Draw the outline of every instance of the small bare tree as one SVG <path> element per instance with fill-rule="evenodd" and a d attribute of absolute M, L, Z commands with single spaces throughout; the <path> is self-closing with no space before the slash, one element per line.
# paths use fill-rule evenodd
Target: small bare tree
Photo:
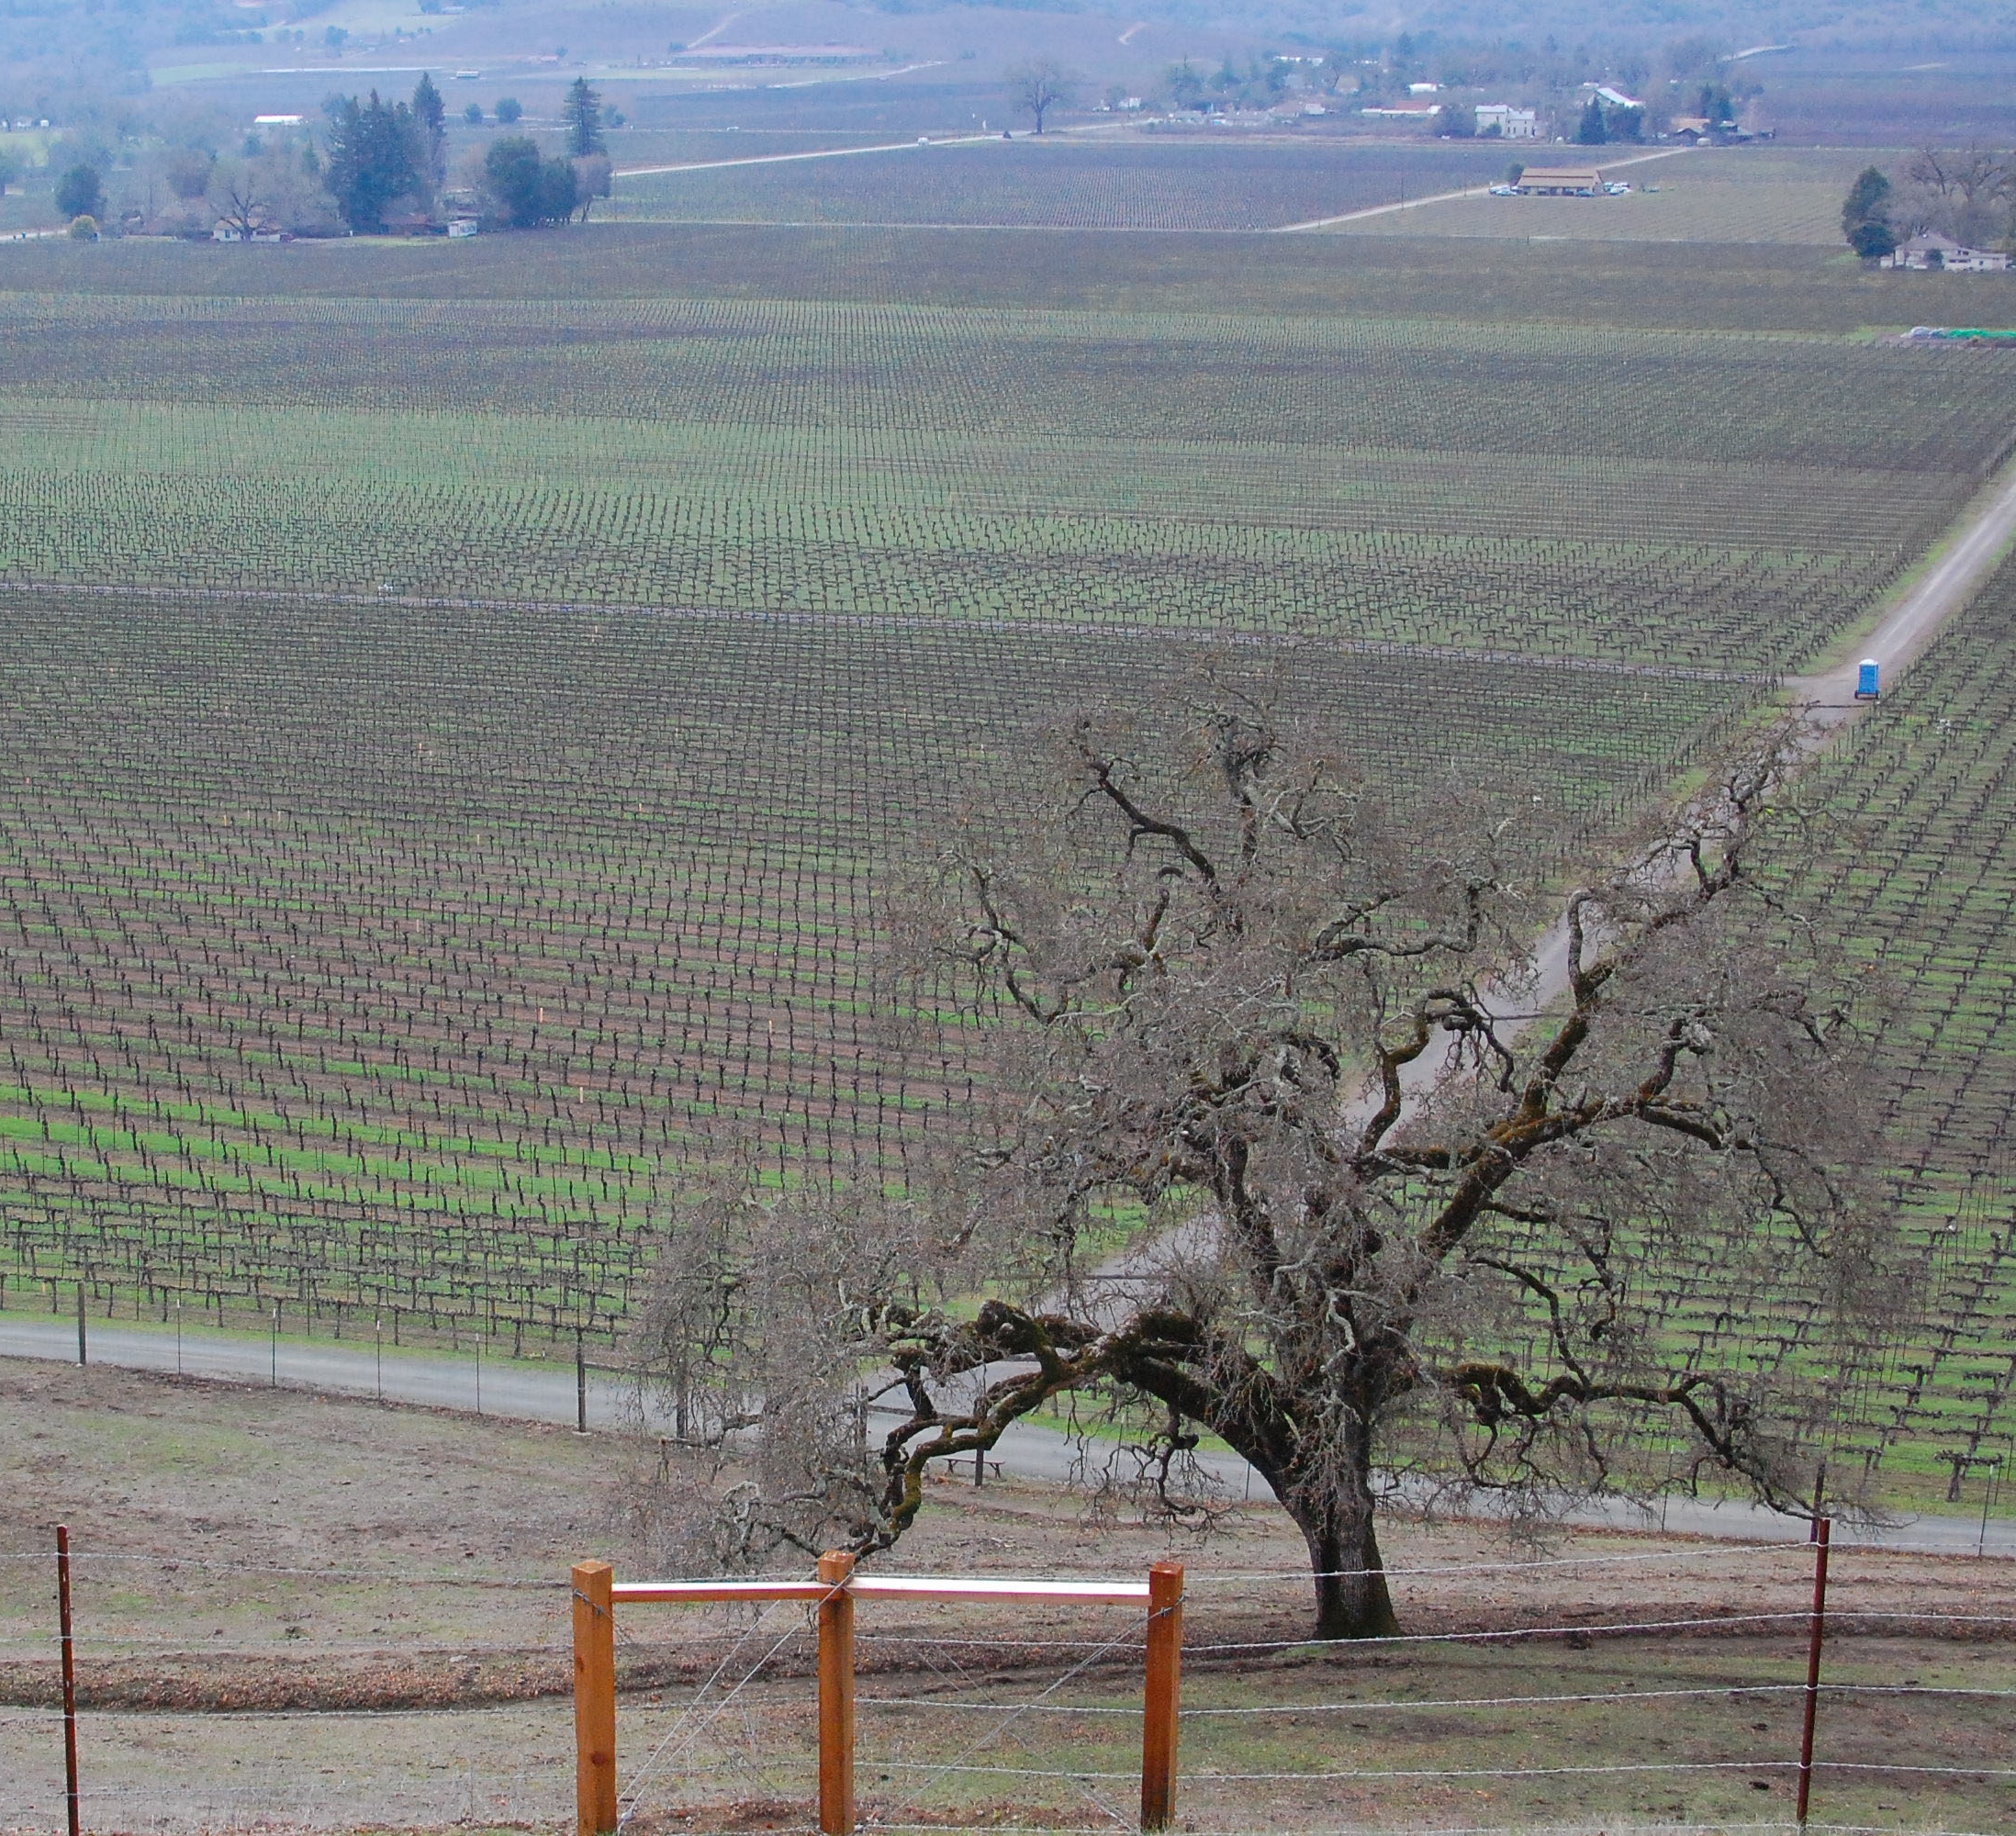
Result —
<path fill-rule="evenodd" d="M 1814 1508 L 1816 1478 L 1796 1432 L 1828 1393 L 1665 1328 L 1670 1312 L 1709 1291 L 1737 1311 L 1793 1293 L 1854 1340 L 1895 1304 L 1879 1208 L 1859 1202 L 1854 1170 L 1869 1146 L 1850 979 L 1810 935 L 1758 937 L 1750 860 L 1790 742 L 1784 734 L 1732 765 L 1615 874 L 1548 901 L 1502 810 L 1453 790 L 1395 808 L 1246 696 L 1221 690 L 1187 713 L 1182 744 L 1126 720 L 1087 716 L 1064 732 L 1049 816 L 977 815 L 946 836 L 920 898 L 910 960 L 995 1002 L 994 1105 L 960 1190 L 801 1203 L 708 1259 L 666 1262 L 660 1291 L 734 1295 L 740 1350 L 683 1327 L 663 1336 L 657 1362 L 709 1371 L 724 1425 L 791 1415 L 768 1532 L 808 1546 L 843 1532 L 863 1551 L 890 1545 L 916 1517 L 929 1462 L 986 1452 L 1010 1424 L 1066 1393 L 1103 1389 L 1151 1405 L 1172 1448 L 1197 1424 L 1226 1441 L 1265 1478 L 1306 1539 L 1320 1637 L 1376 1635 L 1394 1629 L 1375 1528 L 1383 1474 L 1407 1460 L 1521 1501 L 1631 1483 L 1630 1450 L 1661 1441 L 1787 1509 Z M 784 1240 L 801 1240 L 784 1286 L 748 1310 L 749 1271 L 777 1265 Z"/>
<path fill-rule="evenodd" d="M 1036 134 L 1042 135 L 1046 116 L 1053 107 L 1070 107 L 1077 86 L 1072 76 L 1052 59 L 1040 58 L 1009 71 L 1004 78 L 1014 107 L 1034 116 Z"/>

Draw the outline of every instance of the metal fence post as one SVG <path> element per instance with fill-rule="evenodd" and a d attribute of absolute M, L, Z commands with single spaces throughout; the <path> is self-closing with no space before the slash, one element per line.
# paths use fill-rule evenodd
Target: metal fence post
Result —
<path fill-rule="evenodd" d="M 576 1563 L 571 1572 L 577 1757 L 577 1806 L 578 1836 L 604 1836 L 618 1827 L 612 1566 L 603 1561 Z"/>
<path fill-rule="evenodd" d="M 1163 1559 L 1149 1568 L 1149 1615 L 1147 1635 L 1140 1823 L 1143 1831 L 1158 1831 L 1169 1828 L 1174 1812 L 1184 1568 L 1179 1562 Z"/>
<path fill-rule="evenodd" d="M 61 1650 L 61 1668 L 64 1732 L 67 1825 L 69 1836 L 80 1836 L 81 1819 L 73 1618 L 71 1554 L 67 1526 L 56 1527 Z"/>
<path fill-rule="evenodd" d="M 835 1551 L 823 1553 L 818 1562 L 818 1581 L 834 1590 L 817 1605 L 817 1633 L 820 1829 L 823 1836 L 852 1836 L 856 1819 L 854 1769 L 856 1736 L 854 1640 L 856 1603 L 846 1588 L 857 1563 L 853 1552 Z"/>
<path fill-rule="evenodd" d="M 1810 1612 L 1808 1670 L 1804 1701 L 1796 1820 L 1803 1830 L 1808 1820 L 1818 1698 L 1824 1633 L 1831 1528 L 1831 1519 L 1816 1518 L 1811 1534 L 1815 1556 L 1812 1604 Z"/>

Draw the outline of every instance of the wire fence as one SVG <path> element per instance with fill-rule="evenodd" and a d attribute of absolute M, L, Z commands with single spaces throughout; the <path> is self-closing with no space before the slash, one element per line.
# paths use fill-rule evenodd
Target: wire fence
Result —
<path fill-rule="evenodd" d="M 1490 1819 L 1784 1819 L 1803 1775 L 1817 1797 L 1811 1828 L 1873 1828 L 1889 1807 L 1934 1805 L 1966 1829 L 2016 1826 L 2016 1606 L 1996 1563 L 1923 1557 L 1939 1601 L 1838 1599 L 1824 1606 L 1826 1630 L 1842 1635 L 1816 1687 L 1804 1674 L 1815 1618 L 1809 1545 L 1753 1542 L 1394 1566 L 1395 1590 L 1473 1588 L 1510 1623 L 1446 1626 L 1350 1642 L 1239 1634 L 1303 1606 L 1310 1576 L 1293 1571 L 1197 1568 L 1189 1577 L 1179 1794 L 1188 1829 L 1491 1828 Z M 81 1673 L 79 1813 L 84 1829 L 181 1831 L 277 1820 L 310 1828 L 486 1820 L 557 1829 L 571 1823 L 575 1752 L 556 1611 L 569 1584 L 554 1575 L 223 1561 L 75 1550 Z M 1139 1610 L 1110 1606 L 1049 1615 L 882 1606 L 857 1636 L 868 1685 L 857 1698 L 864 1828 L 1103 1832 L 1135 1826 L 1144 1626 Z M 817 1769 L 812 1707 L 812 1613 L 796 1602 L 720 1611 L 703 1624 L 618 1626 L 624 1664 L 621 1826 L 634 1835 L 741 1819 L 811 1828 Z M 171 1587 L 192 1577 L 227 1595 L 273 1583 L 427 1591 L 488 1606 L 482 1637 L 232 1638 L 130 1623 L 141 1580 Z M 0 1641 L 0 1825 L 51 1832 L 63 1826 L 62 1709 L 47 1696 L 57 1632 L 23 1624 L 54 1574 L 49 1551 L 0 1551 L 0 1598 L 17 1602 Z M 520 1665 L 523 1695 L 423 1704 L 231 1701 L 233 1670 L 277 1660 L 300 1672 L 379 1674 L 387 1659 L 435 1676 L 484 1661 Z M 1748 1592 L 1730 1610 L 1561 1610 L 1583 1577 L 1630 1598 L 1651 1569 Z M 127 1700 L 106 1687 L 111 1665 L 129 1685 L 156 1660 L 182 1683 L 207 1662 L 224 1681 L 189 1704 Z M 1809 1761 L 1798 1747 L 1800 1712 L 1817 1703 L 1819 1737 Z M 1836 1594 L 1872 1585 L 1839 1548 Z"/>

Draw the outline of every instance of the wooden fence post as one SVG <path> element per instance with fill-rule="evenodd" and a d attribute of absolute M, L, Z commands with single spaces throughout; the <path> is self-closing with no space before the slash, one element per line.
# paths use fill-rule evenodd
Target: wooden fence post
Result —
<path fill-rule="evenodd" d="M 1160 1831 L 1170 1827 L 1174 1810 L 1184 1571 L 1182 1562 L 1163 1559 L 1149 1568 L 1149 1612 L 1146 1651 L 1140 1826 L 1144 1831 Z"/>
<path fill-rule="evenodd" d="M 1814 1521 L 1811 1537 L 1815 1554 L 1813 1592 L 1810 1616 L 1808 1672 L 1803 1706 L 1803 1720 L 1797 1802 L 1797 1823 L 1803 1831 L 1808 1820 L 1811 1780 L 1816 1718 L 1824 1633 L 1831 1531 L 1831 1519 L 1820 1517 Z"/>
<path fill-rule="evenodd" d="M 823 1836 L 852 1836 L 856 1820 L 854 1774 L 856 1730 L 855 1723 L 854 1600 L 844 1585 L 852 1577 L 857 1558 L 849 1551 L 834 1551 L 821 1555 L 818 1564 L 818 1581 L 836 1590 L 820 1602 L 817 1608 L 818 1658 L 819 1790 L 820 1829 Z"/>
<path fill-rule="evenodd" d="M 618 1828 L 612 1566 L 605 1562 L 584 1562 L 572 1567 L 572 1607 L 577 1755 L 577 1836 L 605 1836 Z"/>

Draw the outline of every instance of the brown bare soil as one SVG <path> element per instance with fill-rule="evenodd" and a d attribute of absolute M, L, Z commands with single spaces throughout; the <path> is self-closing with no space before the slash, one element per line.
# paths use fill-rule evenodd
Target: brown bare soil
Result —
<path fill-rule="evenodd" d="M 619 1509 L 628 1452 L 613 1437 L 111 1371 L 0 1365 L 0 1551 L 32 1559 L 0 1564 L 0 1825 L 48 1828 L 54 1654 L 51 1526 L 67 1521 L 76 1544 L 80 1671 L 91 1767 L 118 1783 L 99 1828 L 206 1829 L 256 1804 L 266 1821 L 311 1829 L 532 1824 L 563 1813 L 569 1778 L 566 1566 L 591 1553 L 644 1573 Z M 1172 1551 L 1188 1563 L 1185 1784 L 1192 1828 L 1249 1830 L 1375 1823 L 1782 1816 L 1803 1669 L 1809 1552 L 1582 1531 L 1524 1548 L 1485 1525 L 1394 1523 L 1387 1545 L 1404 1624 L 1414 1636 L 1551 1628 L 1544 1639 L 1311 1649 L 1299 1539 L 1273 1507 L 1242 1507 L 1205 1536 L 1125 1519 L 1036 1484 L 946 1479 L 893 1565 L 911 1572 L 1129 1573 Z M 863 1609 L 863 1800 L 886 1822 L 1070 1826 L 1103 1819 L 1076 1795 L 1125 1799 L 1139 1639 L 1123 1609 Z M 638 1609 L 619 1623 L 625 1776 L 678 1734 L 631 1827 L 642 1832 L 803 1827 L 812 1647 L 800 1611 Z M 1875 1689 L 1899 1682 L 2000 1692 L 2016 1683 L 2016 1563 L 1845 1549 L 1835 1553 L 1829 1676 Z M 1887 1765 L 1981 1765 L 1980 1776 L 1849 1774 L 1828 1782 L 1833 1821 L 1993 1829 L 2016 1758 L 2002 1699 L 1846 1694 L 1830 1707 L 1823 1753 Z M 1558 1770 L 1672 1756 L 1722 1770 L 1587 1778 Z M 1598 1705 L 1520 1711 L 1518 1697 L 1594 1691 Z M 1338 1769 L 1394 1774 L 1385 1786 L 1298 1783 Z M 994 1733 L 991 1704 L 1051 1706 Z M 1023 1767 L 1008 1779 L 944 1765 Z M 1754 1776 L 1728 1769 L 1754 1752 Z"/>

